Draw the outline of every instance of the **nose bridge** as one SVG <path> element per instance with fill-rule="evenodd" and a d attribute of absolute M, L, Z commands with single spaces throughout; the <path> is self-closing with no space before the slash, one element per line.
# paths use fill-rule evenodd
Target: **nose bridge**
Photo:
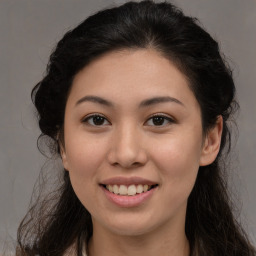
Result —
<path fill-rule="evenodd" d="M 121 126 L 119 132 L 118 130 L 119 140 L 117 141 L 117 145 L 119 148 L 119 150 L 125 152 L 125 151 L 128 153 L 134 153 L 139 145 L 139 140 L 138 132 L 135 126 L 130 124 L 131 125 L 122 125 L 122 128 Z"/>
<path fill-rule="evenodd" d="M 135 165 L 143 165 L 146 160 L 146 153 L 143 147 L 142 142 L 142 137 L 138 128 L 136 125 L 130 122 L 126 122 L 119 125 L 116 130 L 113 134 L 113 140 L 111 143 L 112 145 L 110 155 L 110 160 L 112 164 L 118 164 L 123 167 L 127 168 L 131 167 Z"/>

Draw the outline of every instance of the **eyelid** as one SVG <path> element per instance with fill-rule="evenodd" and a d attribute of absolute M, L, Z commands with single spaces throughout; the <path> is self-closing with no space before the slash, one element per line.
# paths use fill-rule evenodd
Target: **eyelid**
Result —
<path fill-rule="evenodd" d="M 169 123 L 168 125 L 173 124 L 171 123 L 176 123 L 176 120 L 172 117 L 168 115 L 161 113 L 157 113 L 152 115 L 147 119 L 146 123 L 151 119 L 155 117 L 163 117 L 166 121 L 167 119 Z M 151 126 L 155 126 L 160 128 L 161 127 L 165 127 L 166 125 L 158 125 L 160 126 L 154 125 L 149 125 Z"/>
<path fill-rule="evenodd" d="M 88 125 L 98 127 L 96 126 L 101 127 L 106 125 L 93 125 L 88 123 L 88 121 L 91 117 L 92 118 L 96 116 L 99 116 L 105 119 L 108 123 L 108 124 L 112 124 L 111 123 L 103 114 L 99 113 L 91 113 L 82 118 L 81 121 L 82 123 L 86 123 Z M 169 125 L 172 123 L 176 123 L 176 120 L 172 117 L 166 114 L 160 113 L 155 113 L 148 118 L 145 123 L 146 123 L 150 120 L 155 117 L 162 117 L 169 122 L 169 124 L 166 124 Z M 149 125 L 150 126 L 155 126 L 160 128 L 161 127 L 165 127 L 167 125 Z"/>
<path fill-rule="evenodd" d="M 106 125 L 93 125 L 88 123 L 88 121 L 91 117 L 92 118 L 96 116 L 99 116 L 103 118 L 110 124 L 111 124 L 109 120 L 102 114 L 98 113 L 91 113 L 93 114 L 89 114 L 82 118 L 81 121 L 81 122 L 91 126 L 97 127 L 101 127 Z"/>

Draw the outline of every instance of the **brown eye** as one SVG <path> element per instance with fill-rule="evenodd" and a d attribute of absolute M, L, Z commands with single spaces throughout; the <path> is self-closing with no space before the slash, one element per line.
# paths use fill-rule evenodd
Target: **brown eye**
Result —
<path fill-rule="evenodd" d="M 164 123 L 165 119 L 164 118 L 160 116 L 155 116 L 157 117 L 153 117 L 152 120 L 153 124 L 156 125 L 162 125 Z"/>
<path fill-rule="evenodd" d="M 150 126 L 163 126 L 171 124 L 169 123 L 174 123 L 174 120 L 172 118 L 162 115 L 154 115 L 156 116 L 152 116 L 149 120 L 148 118 L 147 124 Z"/>
<path fill-rule="evenodd" d="M 86 123 L 93 126 L 101 126 L 110 124 L 106 118 L 100 115 L 92 115 L 88 117 L 86 117 L 83 121 L 83 123 Z"/>

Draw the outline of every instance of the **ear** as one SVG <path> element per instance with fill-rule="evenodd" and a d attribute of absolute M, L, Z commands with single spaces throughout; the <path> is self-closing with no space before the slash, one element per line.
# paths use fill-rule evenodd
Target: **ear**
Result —
<path fill-rule="evenodd" d="M 60 153 L 64 169 L 67 170 L 69 170 L 67 156 L 66 154 L 64 142 L 61 142 L 65 140 L 63 139 L 61 139 L 57 138 L 60 150 Z"/>
<path fill-rule="evenodd" d="M 223 120 L 222 116 L 219 116 L 216 123 L 214 127 L 209 130 L 205 138 L 202 150 L 199 164 L 201 165 L 199 166 L 205 166 L 210 164 L 213 163 L 217 156 L 220 148 L 222 132 L 223 128 Z"/>
<path fill-rule="evenodd" d="M 67 156 L 65 150 L 61 148 L 60 153 L 61 151 L 61 156 L 64 169 L 68 171 L 69 169 L 68 161 L 67 160 Z"/>

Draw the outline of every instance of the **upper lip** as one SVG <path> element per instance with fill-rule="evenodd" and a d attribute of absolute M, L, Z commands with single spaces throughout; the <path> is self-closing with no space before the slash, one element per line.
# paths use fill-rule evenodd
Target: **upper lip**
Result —
<path fill-rule="evenodd" d="M 99 183 L 102 185 L 128 185 L 126 186 L 133 185 L 140 185 L 138 184 L 145 185 L 155 185 L 158 183 L 141 177 L 135 177 L 137 176 L 131 177 L 126 177 L 116 176 L 118 177 L 114 177 L 106 179 Z"/>

